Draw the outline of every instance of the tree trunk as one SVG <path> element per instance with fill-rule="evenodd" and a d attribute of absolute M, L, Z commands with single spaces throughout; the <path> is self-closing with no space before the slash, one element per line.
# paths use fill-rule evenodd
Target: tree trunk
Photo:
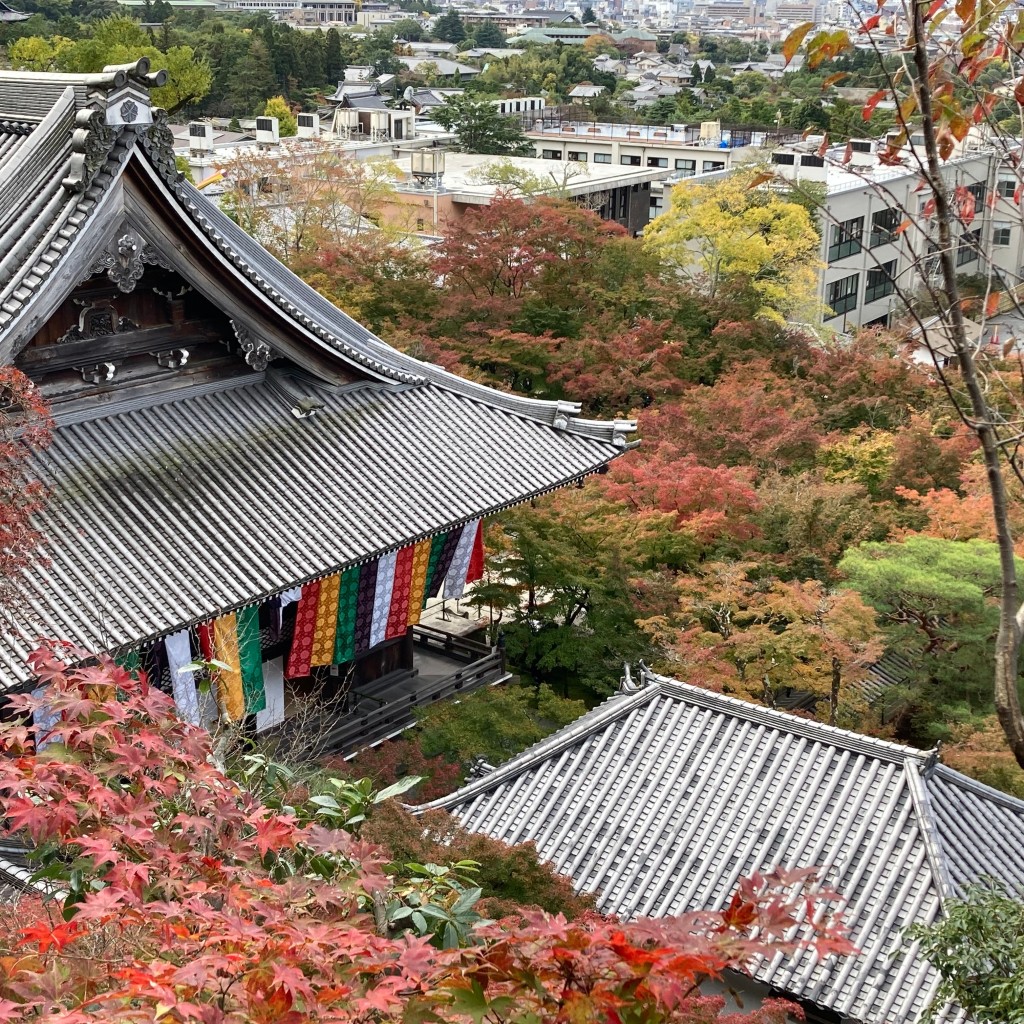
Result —
<path fill-rule="evenodd" d="M 1008 505 L 999 440 L 977 370 L 972 347 L 967 338 L 954 259 L 953 212 L 941 173 L 941 161 L 932 112 L 927 45 L 928 37 L 924 17 L 929 0 L 914 0 L 913 55 L 927 166 L 925 178 L 932 191 L 939 234 L 939 263 L 948 306 L 946 327 L 957 354 L 962 378 L 970 400 L 971 414 L 969 421 L 981 443 L 992 502 L 1001 566 L 1000 624 L 996 642 L 994 673 L 994 698 L 998 717 L 1015 760 L 1024 769 L 1024 725 L 1018 687 L 1018 668 L 1024 610 L 1019 607 L 1014 545 L 1009 522 Z"/>

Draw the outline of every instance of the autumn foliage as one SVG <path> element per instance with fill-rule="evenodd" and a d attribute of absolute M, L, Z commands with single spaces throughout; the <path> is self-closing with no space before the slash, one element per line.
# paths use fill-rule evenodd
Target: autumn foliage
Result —
<path fill-rule="evenodd" d="M 32 839 L 39 853 L 48 900 L 26 897 L 0 937 L 0 1020 L 84 1024 L 89 1021 L 271 1022 L 424 1020 L 579 1021 L 644 1021 L 705 1021 L 721 1013 L 722 1000 L 698 994 L 701 979 L 750 963 L 753 956 L 793 950 L 811 943 L 824 955 L 850 949 L 808 871 L 745 880 L 725 912 L 625 925 L 590 914 L 574 923 L 539 912 L 523 913 L 477 929 L 468 948 L 446 949 L 382 926 L 373 906 L 388 898 L 387 851 L 352 836 L 268 807 L 215 766 L 207 734 L 174 718 L 170 699 L 106 659 L 69 670 L 55 653 L 38 652 L 32 666 L 48 687 L 47 710 L 59 716 L 34 757 L 32 725 L 5 726 L 0 763 L 0 815 L 7 831 Z M 748 1018 L 757 1022 L 782 1021 L 783 1005 L 771 1001 Z M 41 708 L 35 697 L 17 696 L 11 703 L 24 714 Z M 797 926 L 817 911 L 825 913 L 816 936 Z"/>

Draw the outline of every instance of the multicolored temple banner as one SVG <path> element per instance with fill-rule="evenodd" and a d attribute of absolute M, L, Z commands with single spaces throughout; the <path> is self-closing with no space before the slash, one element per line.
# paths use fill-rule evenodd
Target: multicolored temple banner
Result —
<path fill-rule="evenodd" d="M 451 598 L 458 599 L 464 595 L 467 575 L 479 524 L 476 520 L 464 526 L 458 539 L 450 568 L 445 577 L 443 592 L 443 596 L 447 599 Z"/>
<path fill-rule="evenodd" d="M 238 721 L 245 717 L 245 704 L 238 636 L 237 617 L 234 612 L 214 620 L 213 629 L 214 660 L 222 664 L 217 676 L 218 686 L 218 699 L 225 716 L 231 721 Z"/>
<path fill-rule="evenodd" d="M 199 725 L 215 716 L 197 689 L 195 675 L 188 667 L 196 658 L 218 661 L 229 667 L 220 670 L 218 701 L 222 715 L 233 721 L 267 711 L 269 705 L 261 639 L 261 620 L 275 643 L 280 634 L 282 610 L 297 601 L 293 640 L 283 667 L 283 679 L 305 678 L 317 667 L 347 663 L 381 643 L 401 637 L 409 627 L 419 623 L 423 608 L 431 597 L 462 598 L 467 584 L 483 578 L 484 558 L 482 521 L 474 520 L 463 526 L 386 554 L 377 559 L 286 591 L 260 606 L 249 606 L 197 627 L 194 637 L 187 629 L 164 639 L 161 652 L 179 713 L 185 720 Z"/>
<path fill-rule="evenodd" d="M 294 633 L 290 652 L 285 669 L 285 678 L 301 678 L 310 675 L 312 654 L 318 614 L 320 581 L 318 580 L 305 585 L 298 603 Z"/>

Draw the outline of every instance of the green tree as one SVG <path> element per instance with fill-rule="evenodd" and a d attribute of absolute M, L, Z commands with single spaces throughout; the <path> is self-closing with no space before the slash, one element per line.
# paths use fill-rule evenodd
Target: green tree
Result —
<path fill-rule="evenodd" d="M 466 38 L 466 31 L 464 23 L 455 9 L 450 9 L 436 21 L 432 34 L 441 41 L 458 44 Z"/>
<path fill-rule="evenodd" d="M 474 38 L 475 45 L 479 47 L 494 47 L 499 48 L 505 46 L 506 40 L 505 34 L 497 24 L 490 20 L 487 20 L 477 28 Z"/>
<path fill-rule="evenodd" d="M 412 18 L 406 18 L 399 21 L 392 23 L 390 27 L 393 31 L 396 39 L 400 39 L 409 42 L 416 42 L 422 40 L 424 35 L 423 30 L 419 22 Z"/>
<path fill-rule="evenodd" d="M 346 65 L 342 53 L 340 35 L 334 27 L 326 32 L 325 59 L 325 72 L 326 80 L 330 85 L 343 80 Z"/>
<path fill-rule="evenodd" d="M 299 86 L 304 89 L 319 89 L 331 80 L 326 72 L 326 42 L 324 33 L 316 31 L 300 34 L 297 45 L 298 67 L 296 76 Z"/>
<path fill-rule="evenodd" d="M 909 928 L 907 939 L 920 943 L 921 954 L 934 965 L 943 979 L 936 996 L 936 1006 L 948 999 L 963 1009 L 970 1019 L 993 1024 L 1024 1024 L 1024 903 L 996 887 L 976 885 L 969 888 L 962 899 L 947 900 L 944 904 L 944 912 L 934 924 Z"/>
<path fill-rule="evenodd" d="M 279 137 L 294 137 L 297 133 L 297 122 L 286 100 L 281 96 L 275 96 L 266 102 L 263 112 L 265 116 L 277 118 L 279 123 Z"/>
<path fill-rule="evenodd" d="M 487 583 L 476 590 L 473 599 L 500 612 L 499 628 L 503 632 L 510 661 L 538 684 L 546 683 L 566 694 L 581 692 L 593 696 L 610 693 L 625 661 L 651 657 L 653 646 L 639 629 L 634 576 L 662 516 L 623 516 L 619 507 L 603 501 L 597 492 L 586 489 L 560 493 L 542 508 L 510 512 L 503 521 L 504 543 L 493 555 Z"/>
<path fill-rule="evenodd" d="M 877 610 L 889 649 L 901 655 L 911 667 L 902 696 L 907 702 L 901 727 L 906 738 L 925 745 L 950 736 L 950 727 L 956 723 L 974 726 L 994 708 L 989 671 L 998 619 L 997 602 L 1000 584 L 999 551 L 994 543 L 978 540 L 958 541 L 926 536 L 912 536 L 901 542 L 867 543 L 849 550 L 837 566 L 849 586 Z"/>
<path fill-rule="evenodd" d="M 574 721 L 587 710 L 581 702 L 557 697 L 549 688 L 542 686 L 535 690 L 527 686 L 509 685 L 478 691 L 457 702 L 445 702 L 425 709 L 419 719 L 418 743 L 426 758 L 440 756 L 468 770 L 479 757 L 493 764 L 501 763 L 560 728 Z"/>
<path fill-rule="evenodd" d="M 445 104 L 433 113 L 434 120 L 448 130 L 456 133 L 459 147 L 463 152 L 494 155 L 522 155 L 531 152 L 531 147 L 524 135 L 520 122 L 514 118 L 502 115 L 493 102 L 464 93 L 446 97 Z"/>
<path fill-rule="evenodd" d="M 237 112 L 247 114 L 255 113 L 276 91 L 278 85 L 270 55 L 263 40 L 258 36 L 254 35 L 243 58 L 236 65 L 232 84 L 228 98 Z"/>
<path fill-rule="evenodd" d="M 592 6 L 588 4 L 583 11 L 581 20 L 583 24 L 597 24 L 597 18 Z"/>

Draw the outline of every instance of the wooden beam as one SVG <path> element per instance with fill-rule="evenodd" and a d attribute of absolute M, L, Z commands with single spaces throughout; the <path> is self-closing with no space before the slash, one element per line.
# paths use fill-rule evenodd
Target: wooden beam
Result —
<path fill-rule="evenodd" d="M 223 338 L 226 333 L 203 321 L 186 321 L 181 324 L 137 329 L 54 345 L 26 348 L 17 356 L 16 365 L 26 373 L 51 372 L 116 360 L 136 355 L 191 346 Z"/>

